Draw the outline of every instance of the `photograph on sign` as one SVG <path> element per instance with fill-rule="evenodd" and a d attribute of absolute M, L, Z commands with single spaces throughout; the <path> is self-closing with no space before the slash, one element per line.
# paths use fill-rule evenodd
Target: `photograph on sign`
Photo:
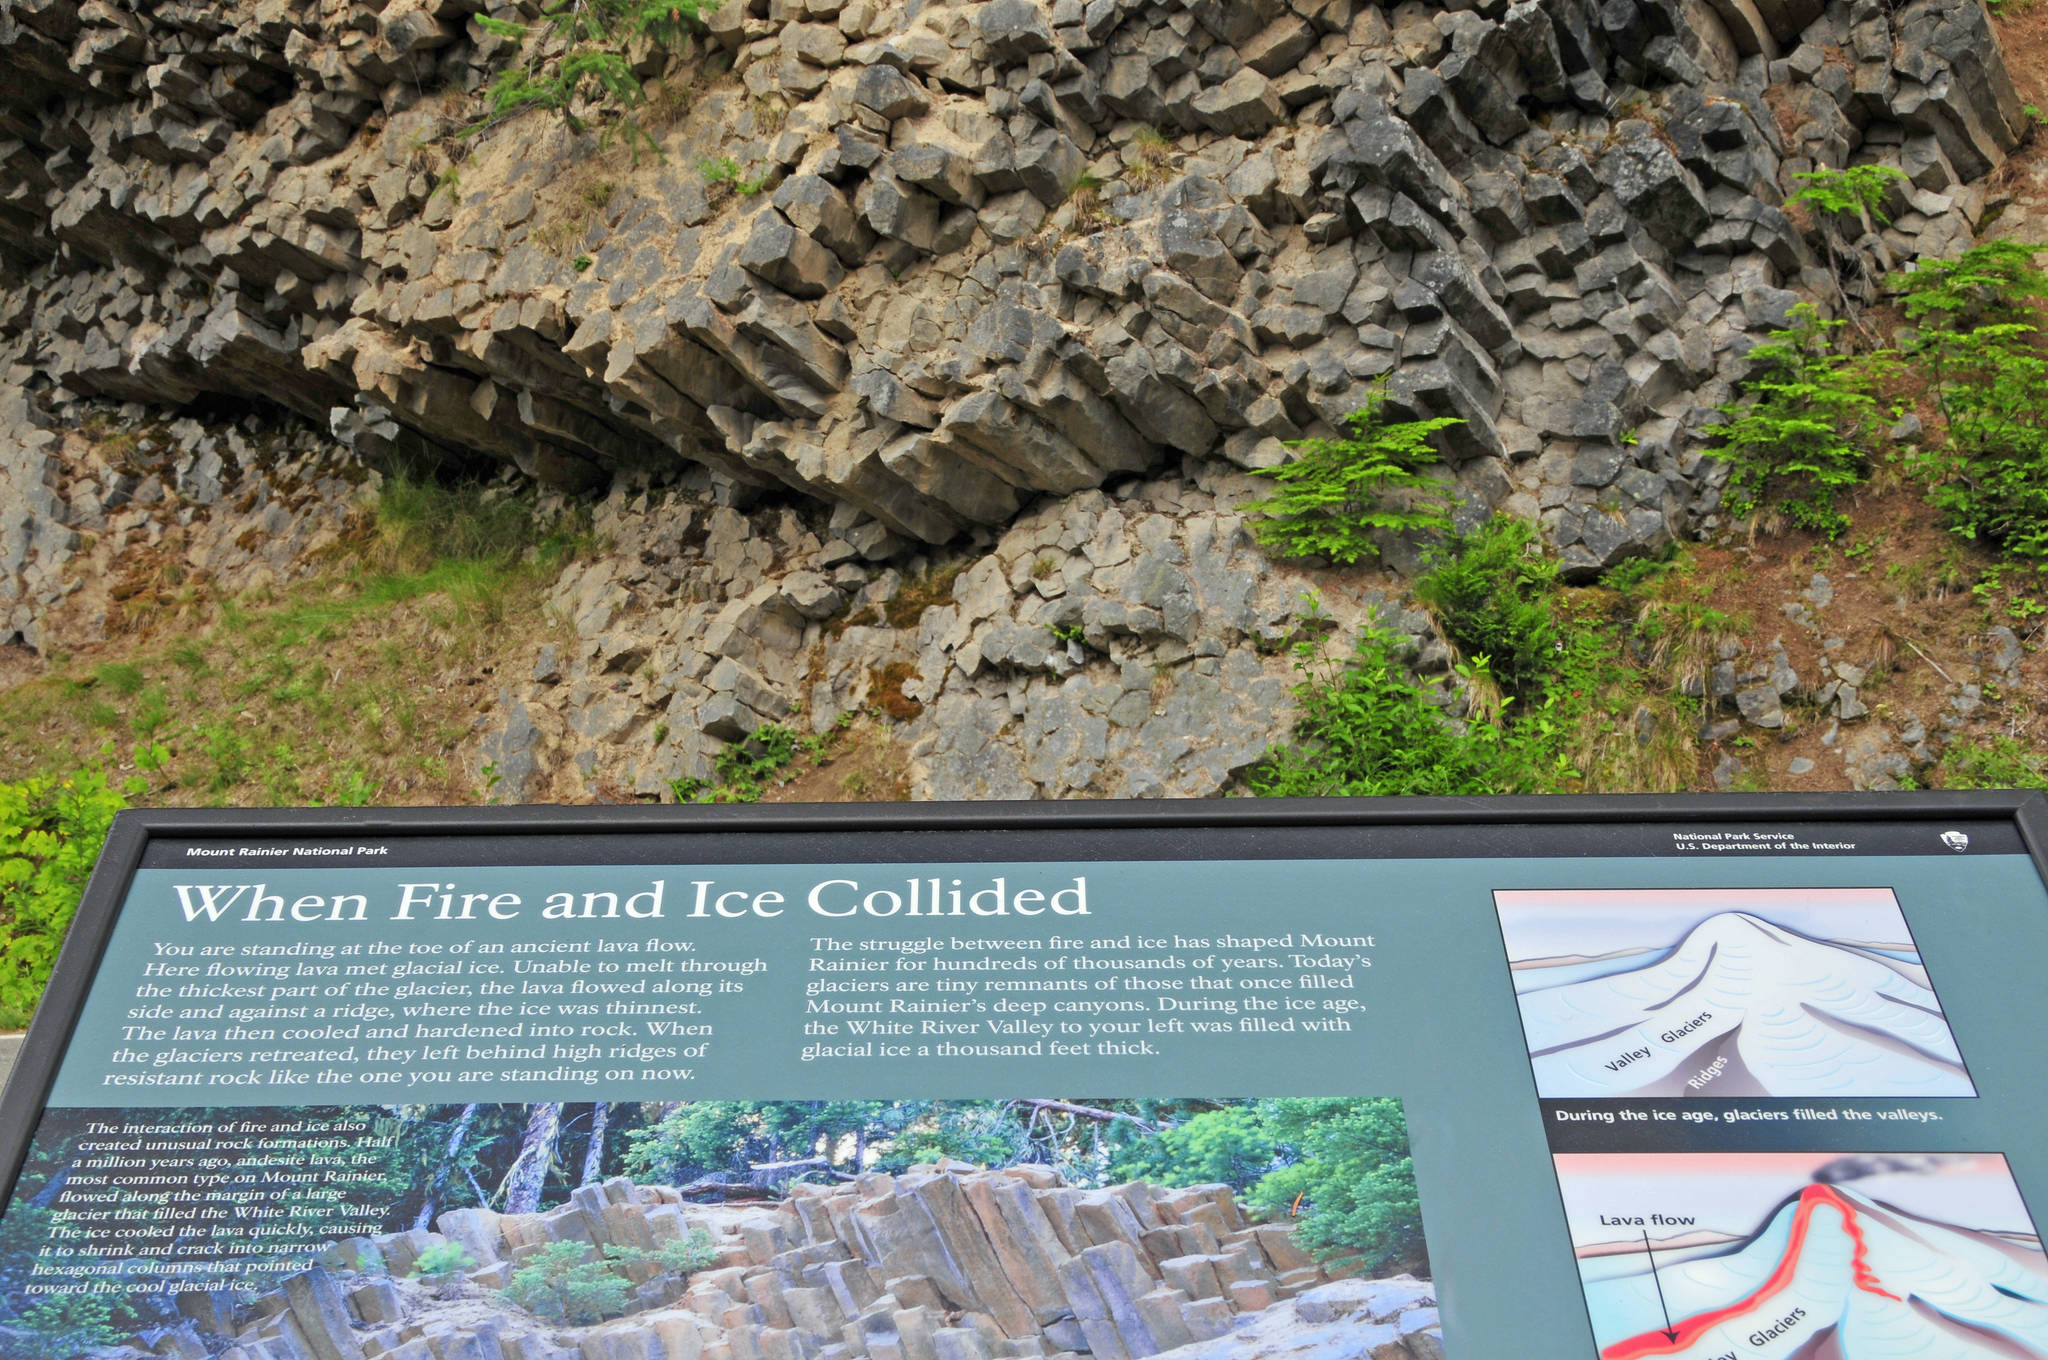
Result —
<path fill-rule="evenodd" d="M 1996 1154 L 1749 1153 L 1745 1154 L 1564 1154 L 1556 1158 L 1575 1250 L 1602 1360 L 1643 1357 L 1872 1360 L 1911 1356 L 2036 1356 L 2048 1354 L 2048 1258 L 2005 1158 Z"/>
<path fill-rule="evenodd" d="M 1894 893 L 1887 888 L 1501 892 L 1494 893 L 1540 1096 L 1545 1098 L 1971 1096 L 1976 1093 Z"/>
<path fill-rule="evenodd" d="M 269 1295 L 279 1306 L 246 1338 L 323 1356 L 355 1354 L 365 1325 L 400 1321 L 461 1354 L 482 1341 L 534 1358 L 595 1336 L 611 1354 L 658 1355 L 679 1331 L 736 1355 L 824 1355 L 857 1331 L 865 1355 L 968 1360 L 1066 1354 L 1204 1357 L 1203 1343 L 1354 1354 L 1435 1321 L 1429 1267 L 1403 1112 L 1396 1099 L 1021 1099 L 724 1101 L 66 1110 L 46 1118 L 8 1216 L 8 1247 L 29 1265 L 21 1288 L 32 1312 L 185 1316 L 219 1344 L 236 1337 L 235 1304 Z"/>

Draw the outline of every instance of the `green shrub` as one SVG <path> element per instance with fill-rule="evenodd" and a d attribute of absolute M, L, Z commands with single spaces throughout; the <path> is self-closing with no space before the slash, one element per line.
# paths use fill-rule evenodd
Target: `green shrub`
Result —
<path fill-rule="evenodd" d="M 1168 1186 L 1224 1183 L 1241 1192 L 1247 1202 L 1295 1225 L 1297 1241 L 1324 1262 L 1382 1273 L 1398 1269 L 1427 1270 L 1419 1203 L 1401 1101 L 1388 1098 L 1281 1098 L 1203 1111 L 1116 1151 L 1108 1173 L 1114 1179 L 1140 1178 Z"/>
<path fill-rule="evenodd" d="M 672 1274 L 685 1278 L 715 1263 L 718 1253 L 708 1233 L 701 1229 L 692 1229 L 686 1237 L 664 1241 L 651 1250 L 619 1246 L 606 1247 L 607 1257 L 620 1266 L 646 1265 L 663 1274 Z"/>
<path fill-rule="evenodd" d="M 467 131 L 474 132 L 533 107 L 558 111 L 572 130 L 581 134 L 585 126 L 575 111 L 579 105 L 610 104 L 622 112 L 618 125 L 637 155 L 641 145 L 659 155 L 659 147 L 632 114 L 647 97 L 625 51 L 633 41 L 643 39 L 665 46 L 675 46 L 716 7 L 716 0 L 563 0 L 542 10 L 538 24 L 526 25 L 480 15 L 474 21 L 488 34 L 518 43 L 525 58 L 499 74 L 486 91 L 492 114 Z M 538 54 L 559 49 L 561 55 L 547 60 Z"/>
<path fill-rule="evenodd" d="M 763 723 L 743 741 L 729 744 L 714 758 L 715 781 L 690 776 L 667 781 L 677 803 L 742 803 L 759 801 L 772 783 L 787 783 L 790 776 L 783 774 L 801 757 L 812 762 L 821 759 L 852 718 L 843 714 L 833 729 L 825 733 L 807 736 L 781 723 Z"/>
<path fill-rule="evenodd" d="M 707 186 L 725 185 L 744 198 L 756 196 L 766 188 L 771 172 L 765 170 L 759 176 L 748 177 L 737 160 L 730 156 L 705 157 L 698 162 L 698 169 Z"/>
<path fill-rule="evenodd" d="M 1245 505 L 1246 512 L 1262 517 L 1253 524 L 1257 538 L 1287 556 L 1323 556 L 1345 566 L 1375 554 L 1374 531 L 1440 531 L 1449 528 L 1449 496 L 1444 482 L 1423 470 L 1440 460 L 1432 439 L 1438 431 L 1462 423 L 1451 417 L 1392 423 L 1384 418 L 1385 391 L 1376 391 L 1362 410 L 1351 416 L 1352 438 L 1304 440 L 1291 445 L 1299 455 L 1294 461 L 1257 473 L 1278 483 L 1274 496 Z"/>
<path fill-rule="evenodd" d="M 1445 715 L 1445 693 L 1416 679 L 1402 654 L 1407 640 L 1373 625 L 1362 630 L 1355 653 L 1341 670 L 1326 659 L 1319 639 L 1296 643 L 1298 715 L 1292 741 L 1275 749 L 1247 776 L 1251 790 L 1261 796 L 1445 795 L 1553 792 L 1576 786 L 1588 758 L 1603 760 L 1618 747 L 1609 707 L 1633 708 L 1641 680 L 1618 661 L 1619 641 L 1611 628 L 1568 623 L 1552 565 L 1529 553 L 1537 541 L 1530 527 L 1500 516 L 1479 530 L 1448 542 L 1415 586 L 1417 596 L 1433 603 L 1441 630 L 1468 653 L 1457 669 L 1471 712 L 1456 724 Z M 1622 760 L 1616 777 L 1624 780 L 1635 767 Z"/>
<path fill-rule="evenodd" d="M 1919 326 L 1908 352 L 1927 378 L 1944 422 L 1945 439 L 1932 443 L 1909 462 L 1910 469 L 1930 482 L 1930 500 L 1943 510 L 1952 529 L 1965 537 L 1985 540 L 2020 558 L 2048 560 L 2048 358 L 2043 357 L 2037 311 L 2048 292 L 2048 277 L 2034 264 L 2035 247 L 2002 241 L 1976 246 L 1953 261 L 1924 261 L 1898 279 L 1897 290 L 1908 318 Z"/>
<path fill-rule="evenodd" d="M 565 1241 L 545 1245 L 514 1273 L 503 1294 L 510 1302 L 537 1316 L 573 1325 L 593 1323 L 622 1312 L 630 1294 L 630 1283 L 612 1269 L 587 1243 Z"/>
<path fill-rule="evenodd" d="M 414 1264 L 414 1273 L 436 1287 L 445 1286 L 461 1273 L 476 1269 L 478 1264 L 460 1243 L 445 1242 L 431 1246 L 419 1253 Z"/>
<path fill-rule="evenodd" d="M 1299 1150 L 1300 1160 L 1265 1176 L 1248 1192 L 1251 1202 L 1274 1212 L 1300 1216 L 1295 1239 L 1326 1264 L 1355 1267 L 1373 1275 L 1396 1270 L 1428 1270 L 1423 1225 L 1403 1109 L 1398 1099 L 1286 1099 L 1264 1103 L 1266 1131 Z"/>
<path fill-rule="evenodd" d="M 1493 750 L 1447 726 L 1443 712 L 1398 657 L 1398 647 L 1406 640 L 1376 626 L 1362 630 L 1354 655 L 1339 675 L 1326 674 L 1311 657 L 1299 658 L 1305 678 L 1295 689 L 1299 710 L 1292 741 L 1270 754 L 1249 776 L 1250 787 L 1260 796 L 1362 796 L 1391 794 L 1458 795 L 1492 787 L 1498 792 L 1520 791 L 1519 787 L 1497 783 Z"/>
<path fill-rule="evenodd" d="M 1978 245 L 1952 260 L 1922 260 L 1893 278 L 1893 286 L 1909 319 L 1940 331 L 1962 331 L 1985 325 L 2033 322 L 2048 290 L 2048 276 L 2034 263 L 2041 247 L 2003 239 Z"/>
<path fill-rule="evenodd" d="M 6 1353 L 21 1360 L 73 1360 L 91 1350 L 111 1346 L 121 1339 L 119 1331 L 112 1325 L 112 1307 L 105 1299 L 89 1295 L 69 1295 L 32 1304 L 24 1309 L 13 1324 L 17 1332 Z"/>
<path fill-rule="evenodd" d="M 1414 595 L 1434 612 L 1445 635 L 1468 657 L 1484 659 L 1488 673 L 1504 692 L 1517 697 L 1535 697 L 1557 667 L 1562 644 L 1551 598 L 1557 586 L 1557 563 L 1543 555 L 1541 542 L 1533 525 L 1503 515 L 1433 556 L 1431 569 L 1417 581 Z"/>
<path fill-rule="evenodd" d="M 507 1300 L 541 1317 L 573 1325 L 590 1324 L 623 1312 L 631 1297 L 632 1282 L 625 1273 L 635 1267 L 648 1267 L 660 1274 L 686 1276 L 711 1264 L 717 1256 L 709 1235 L 695 1229 L 685 1238 L 663 1242 L 653 1250 L 607 1245 L 601 1257 L 585 1243 L 557 1242 L 542 1248 L 520 1267 L 502 1293 Z"/>
<path fill-rule="evenodd" d="M 0 1023 L 14 1028 L 26 1023 L 36 1005 L 113 818 L 142 787 L 133 779 L 116 790 L 101 771 L 88 769 L 62 781 L 43 778 L 0 784 L 0 925 L 6 932 L 0 947 Z"/>
<path fill-rule="evenodd" d="M 1849 521 L 1836 502 L 1839 495 L 1867 479 L 1870 467 L 1868 450 L 1876 435 L 1878 404 L 1872 389 L 1885 361 L 1854 357 L 1838 351 L 1832 334 L 1845 323 L 1823 321 L 1810 303 L 1791 309 L 1792 327 L 1777 331 L 1750 351 L 1749 400 L 1721 407 L 1728 420 L 1720 429 L 1716 457 L 1732 466 L 1723 501 L 1730 513 L 1741 518 L 1766 508 L 1781 508 L 1794 523 L 1833 538 L 1845 530 Z"/>
<path fill-rule="evenodd" d="M 1861 235 L 1870 223 L 1885 224 L 1890 220 L 1882 205 L 1891 190 L 1909 177 L 1895 168 L 1880 165 L 1860 165 L 1839 170 L 1824 168 L 1795 175 L 1804 186 L 1787 197 L 1787 204 L 1808 207 L 1816 212 L 1838 298 L 1847 307 L 1852 305 L 1844 279 L 1854 276 L 1859 296 L 1870 297 L 1875 291 L 1867 254 L 1845 248 L 1847 238 Z M 1846 231 L 1842 219 L 1852 219 Z"/>
<path fill-rule="evenodd" d="M 1939 787 L 1950 789 L 2048 789 L 2048 753 L 2038 752 L 2012 737 L 1998 736 L 1981 745 L 1954 745 L 1945 750 L 1933 782 Z"/>
<path fill-rule="evenodd" d="M 1123 1179 L 1143 1179 L 1167 1186 L 1224 1183 L 1240 1190 L 1273 1168 L 1277 1147 L 1261 1111 L 1253 1106 L 1234 1106 L 1201 1113 L 1132 1145 L 1117 1160 L 1114 1174 Z"/>
<path fill-rule="evenodd" d="M 1889 222 L 1881 207 L 1889 191 L 1900 182 L 1909 182 L 1909 176 L 1890 166 L 1867 164 L 1837 170 L 1826 168 L 1793 175 L 1804 186 L 1787 197 L 1787 202 L 1807 206 L 1827 214 L 1868 214 L 1879 223 Z"/>

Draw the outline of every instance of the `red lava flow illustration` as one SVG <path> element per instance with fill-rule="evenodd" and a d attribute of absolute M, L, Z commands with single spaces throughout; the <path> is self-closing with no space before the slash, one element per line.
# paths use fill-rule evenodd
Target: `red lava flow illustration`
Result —
<path fill-rule="evenodd" d="M 1772 1275 L 1752 1294 L 1732 1305 L 1693 1316 L 1674 1324 L 1673 1334 L 1657 1329 L 1614 1343 L 1601 1352 L 1603 1360 L 1636 1360 L 1634 1357 L 1676 1353 L 1689 1348 L 1704 1332 L 1727 1320 L 1754 1311 L 1787 1286 L 1795 1276 L 1813 1212 L 1824 1203 L 1840 1212 L 1854 1249 L 1852 1267 L 1856 1288 L 1896 1301 L 1898 1297 L 1886 1291 L 1867 1265 L 1865 1241 L 1855 1208 L 1830 1186 L 1815 1184 L 1802 1190 L 1785 1252 Z"/>

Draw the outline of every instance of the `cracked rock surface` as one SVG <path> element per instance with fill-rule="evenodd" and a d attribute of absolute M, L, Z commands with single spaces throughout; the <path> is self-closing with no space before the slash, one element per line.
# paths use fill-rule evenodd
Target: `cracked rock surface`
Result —
<path fill-rule="evenodd" d="M 475 18 L 532 16 L 538 6 L 473 0 L 0 0 L 0 633 L 31 643 L 125 490 L 119 469 L 80 478 L 64 434 L 86 401 L 192 426 L 184 497 L 235 471 L 222 404 L 254 403 L 339 464 L 399 454 L 457 465 L 498 462 L 563 493 L 599 495 L 640 555 L 576 573 L 556 593 L 577 641 L 547 676 L 509 689 L 488 745 L 510 793 L 556 742 L 648 793 L 791 710 L 826 724 L 891 663 L 909 667 L 915 790 L 935 797 L 1214 793 L 1286 726 L 1288 664 L 1274 652 L 1316 570 L 1273 563 L 1251 543 L 1239 508 L 1295 438 L 1334 435 L 1380 384 L 1395 417 L 1456 416 L 1440 448 L 1466 524 L 1495 509 L 1537 521 L 1576 581 L 1716 526 L 1719 471 L 1700 449 L 1752 343 L 1799 302 L 1841 296 L 1815 224 L 1784 206 L 1800 172 L 1875 161 L 1903 170 L 1886 215 L 1842 233 L 1848 255 L 1880 269 L 1963 248 L 1996 202 L 1984 185 L 2027 123 L 1976 0 L 1468 0 L 1457 6 L 1329 0 L 727 1 L 682 52 L 632 54 L 688 111 L 658 133 L 664 155 L 589 173 L 595 146 L 537 114 L 452 142 L 511 51 Z M 907 583 L 946 571 L 952 594 L 901 626 L 876 615 Z M 656 721 L 690 737 L 648 758 L 603 755 Z M 1781 689 L 1767 676 L 1728 691 L 1741 714 L 1766 724 Z M 1341 632 L 1376 605 L 1357 587 L 1332 603 Z M 704 175 L 705 158 L 730 156 L 751 194 Z M 1412 569 L 1414 545 L 1388 542 L 1387 562 Z"/>

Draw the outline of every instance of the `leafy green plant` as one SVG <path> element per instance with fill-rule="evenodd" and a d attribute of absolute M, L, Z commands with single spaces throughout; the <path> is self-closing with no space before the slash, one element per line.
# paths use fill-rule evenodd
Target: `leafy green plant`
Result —
<path fill-rule="evenodd" d="M 1953 789 L 2048 789 L 2048 756 L 2009 736 L 1997 736 L 1981 744 L 1955 744 L 1946 749 L 1937 770 L 1936 782 L 1939 787 Z"/>
<path fill-rule="evenodd" d="M 359 768 L 351 767 L 342 772 L 329 789 L 325 802 L 327 806 L 346 807 L 359 807 L 372 805 L 379 791 L 379 785 Z"/>
<path fill-rule="evenodd" d="M 1723 499 L 1728 512 L 1741 518 L 1764 508 L 1782 509 L 1795 524 L 1835 538 L 1849 526 L 1837 497 L 1869 476 L 1868 447 L 1874 438 L 1879 407 L 1872 388 L 1884 359 L 1854 357 L 1838 350 L 1833 334 L 1845 323 L 1822 320 L 1811 303 L 1792 308 L 1790 329 L 1778 330 L 1750 351 L 1749 400 L 1722 406 L 1726 421 L 1713 455 L 1732 466 Z"/>
<path fill-rule="evenodd" d="M 754 802 L 760 799 L 769 780 L 795 760 L 803 740 L 795 730 L 778 723 L 766 723 L 755 729 L 746 741 L 728 745 L 713 761 L 721 786 L 713 792 L 712 802 Z"/>
<path fill-rule="evenodd" d="M 1433 611 L 1447 637 L 1468 657 L 1483 658 L 1489 675 L 1508 694 L 1524 698 L 1537 695 L 1556 668 L 1562 644 L 1550 597 L 1557 585 L 1557 563 L 1544 555 L 1536 529 L 1525 521 L 1502 516 L 1433 557 L 1432 568 L 1417 581 L 1416 597 Z"/>
<path fill-rule="evenodd" d="M 24 1309 L 13 1324 L 18 1334 L 12 1345 L 18 1345 L 20 1360 L 71 1360 L 91 1350 L 112 1345 L 121 1339 L 119 1331 L 112 1325 L 112 1307 L 105 1299 L 90 1295 L 74 1294 L 35 1303 Z"/>
<path fill-rule="evenodd" d="M 574 1325 L 593 1323 L 621 1313 L 630 1295 L 630 1282 L 619 1274 L 586 1243 L 565 1241 L 548 1244 L 537 1251 L 515 1272 L 502 1294 L 508 1301 L 537 1316 Z"/>
<path fill-rule="evenodd" d="M 1551 565 L 1529 553 L 1536 540 L 1528 527 L 1501 518 L 1445 545 L 1416 584 L 1417 595 L 1430 600 L 1441 632 L 1468 652 L 1452 680 L 1425 683 L 1412 672 L 1413 643 L 1376 625 L 1362 629 L 1353 655 L 1341 662 L 1325 654 L 1324 632 L 1310 625 L 1295 645 L 1298 711 L 1292 740 L 1275 748 L 1246 778 L 1252 793 L 1275 796 L 1555 792 L 1590 787 L 1682 787 L 1690 751 L 1683 741 L 1650 740 L 1625 716 L 1646 708 L 1643 675 L 1623 658 L 1633 645 L 1617 621 L 1601 612 L 1609 591 L 1575 593 L 1557 587 Z"/>
<path fill-rule="evenodd" d="M 626 1273 L 636 1267 L 648 1267 L 659 1273 L 686 1276 L 715 1262 L 717 1253 L 707 1233 L 696 1229 L 683 1238 L 666 1241 L 651 1249 L 608 1245 L 600 1256 L 586 1243 L 556 1242 L 542 1248 L 515 1272 L 502 1295 L 534 1315 L 574 1325 L 593 1323 L 623 1312 L 630 1298 L 632 1282 Z"/>
<path fill-rule="evenodd" d="M 1909 458 L 1909 469 L 1929 481 L 1931 501 L 1945 512 L 1952 529 L 1966 538 L 1984 539 L 2024 559 L 2048 559 L 2048 358 L 2042 354 L 2038 309 L 2048 297 L 2048 276 L 2035 263 L 2036 248 L 2008 240 L 1976 246 L 1952 261 L 1923 261 L 1895 281 L 1904 312 L 1918 326 L 1907 352 L 1927 377 L 1947 435 Z"/>
<path fill-rule="evenodd" d="M 429 1247 L 420 1253 L 414 1262 L 414 1273 L 436 1289 L 444 1289 L 455 1281 L 464 1272 L 474 1270 L 479 1266 L 461 1243 L 444 1242 Z"/>
<path fill-rule="evenodd" d="M 707 186 L 725 186 L 744 198 L 759 195 L 767 186 L 773 171 L 765 170 L 756 176 L 749 177 L 737 160 L 730 156 L 700 158 L 697 167 Z"/>
<path fill-rule="evenodd" d="M 1248 1193 L 1252 1202 L 1275 1212 L 1298 1213 L 1304 1203 L 1311 1209 L 1295 1232 L 1297 1241 L 1324 1262 L 1381 1274 L 1393 1269 L 1427 1269 L 1419 1202 L 1403 1109 L 1398 1099 L 1281 1099 L 1272 1103 L 1266 1127 L 1281 1140 L 1298 1145 L 1302 1159 L 1262 1178 Z"/>
<path fill-rule="evenodd" d="M 207 767 L 205 786 L 211 793 L 225 793 L 247 778 L 254 761 L 247 736 L 235 727 L 231 720 L 223 718 L 199 726 L 194 730 L 199 744 L 198 754 Z"/>
<path fill-rule="evenodd" d="M 1909 177 L 1893 167 L 1871 164 L 1838 169 L 1823 168 L 1795 175 L 1804 186 L 1787 197 L 1787 204 L 1812 209 L 1817 215 L 1839 301 L 1855 317 L 1845 278 L 1853 274 L 1858 284 L 1859 296 L 1868 297 L 1875 288 L 1865 254 L 1845 249 L 1844 241 L 1864 230 L 1867 219 L 1883 226 L 1889 219 L 1883 205 L 1892 188 Z M 1845 232 L 1842 223 L 1845 218 L 1853 218 L 1854 227 Z M 1870 334 L 1858 320 L 1859 333 Z"/>
<path fill-rule="evenodd" d="M 651 1249 L 615 1245 L 606 1247 L 606 1257 L 620 1267 L 646 1266 L 662 1274 L 672 1274 L 685 1278 L 716 1263 L 718 1252 L 709 1234 L 704 1229 L 692 1229 L 686 1236 L 661 1242 Z"/>
<path fill-rule="evenodd" d="M 139 779 L 114 787 L 102 771 L 89 769 L 60 782 L 44 778 L 0 784 L 0 926 L 6 933 L 0 945 L 0 1023 L 12 1028 L 23 1025 L 34 1010 L 115 813 L 143 788 Z"/>
<path fill-rule="evenodd" d="M 1279 486 L 1273 496 L 1246 505 L 1246 511 L 1261 517 L 1253 526 L 1257 538 L 1289 556 L 1323 556 L 1346 566 L 1378 552 L 1372 536 L 1377 531 L 1439 531 L 1449 527 L 1448 494 L 1442 481 L 1422 470 L 1439 461 L 1432 437 L 1439 431 L 1463 422 L 1447 417 L 1393 423 L 1384 418 L 1385 390 L 1376 390 L 1364 408 L 1351 417 L 1352 437 L 1341 439 L 1305 439 L 1294 444 L 1297 459 L 1256 474 L 1271 477 Z"/>
<path fill-rule="evenodd" d="M 1115 1178 L 1138 1177 L 1169 1186 L 1224 1183 L 1242 1192 L 1249 1203 L 1294 1226 L 1297 1242 L 1327 1263 L 1377 1272 L 1427 1269 L 1417 1193 L 1404 1115 L 1399 1100 L 1380 1098 L 1283 1098 L 1236 1104 L 1199 1112 L 1117 1152 L 1110 1171 Z"/>
<path fill-rule="evenodd" d="M 1910 179 L 1900 170 L 1886 165 L 1866 164 L 1837 170 L 1825 168 L 1793 175 L 1804 186 L 1787 197 L 1787 202 L 1803 205 L 1828 214 L 1868 214 L 1880 224 L 1890 220 L 1883 210 L 1884 201 L 1893 186 Z"/>
<path fill-rule="evenodd" d="M 486 34 L 518 43 L 524 59 L 501 72 L 486 91 L 492 113 L 465 132 L 472 133 L 532 108 L 558 112 L 573 132 L 582 133 L 586 126 L 577 109 L 609 104 L 620 112 L 616 130 L 624 133 L 636 159 L 642 146 L 659 157 L 661 150 L 633 113 L 647 98 L 625 50 L 632 41 L 645 38 L 663 46 L 676 47 L 716 6 L 716 0 L 563 0 L 543 9 L 537 23 L 529 25 L 478 14 L 474 21 Z"/>
<path fill-rule="evenodd" d="M 1300 709 L 1292 742 L 1271 753 L 1248 777 L 1253 791 L 1262 796 L 1354 796 L 1396 794 L 1456 795 L 1485 789 L 1527 791 L 1529 780 L 1518 775 L 1503 782 L 1504 766 L 1492 727 L 1461 735 L 1449 726 L 1432 696 L 1408 671 L 1399 654 L 1405 640 L 1377 626 L 1362 630 L 1350 663 L 1335 675 L 1321 659 L 1317 642 L 1298 643 L 1297 665 L 1304 677 L 1294 690 Z"/>
<path fill-rule="evenodd" d="M 168 698 L 161 686 L 151 686 L 141 690 L 129 715 L 129 725 L 139 742 L 149 742 L 170 719 Z"/>

